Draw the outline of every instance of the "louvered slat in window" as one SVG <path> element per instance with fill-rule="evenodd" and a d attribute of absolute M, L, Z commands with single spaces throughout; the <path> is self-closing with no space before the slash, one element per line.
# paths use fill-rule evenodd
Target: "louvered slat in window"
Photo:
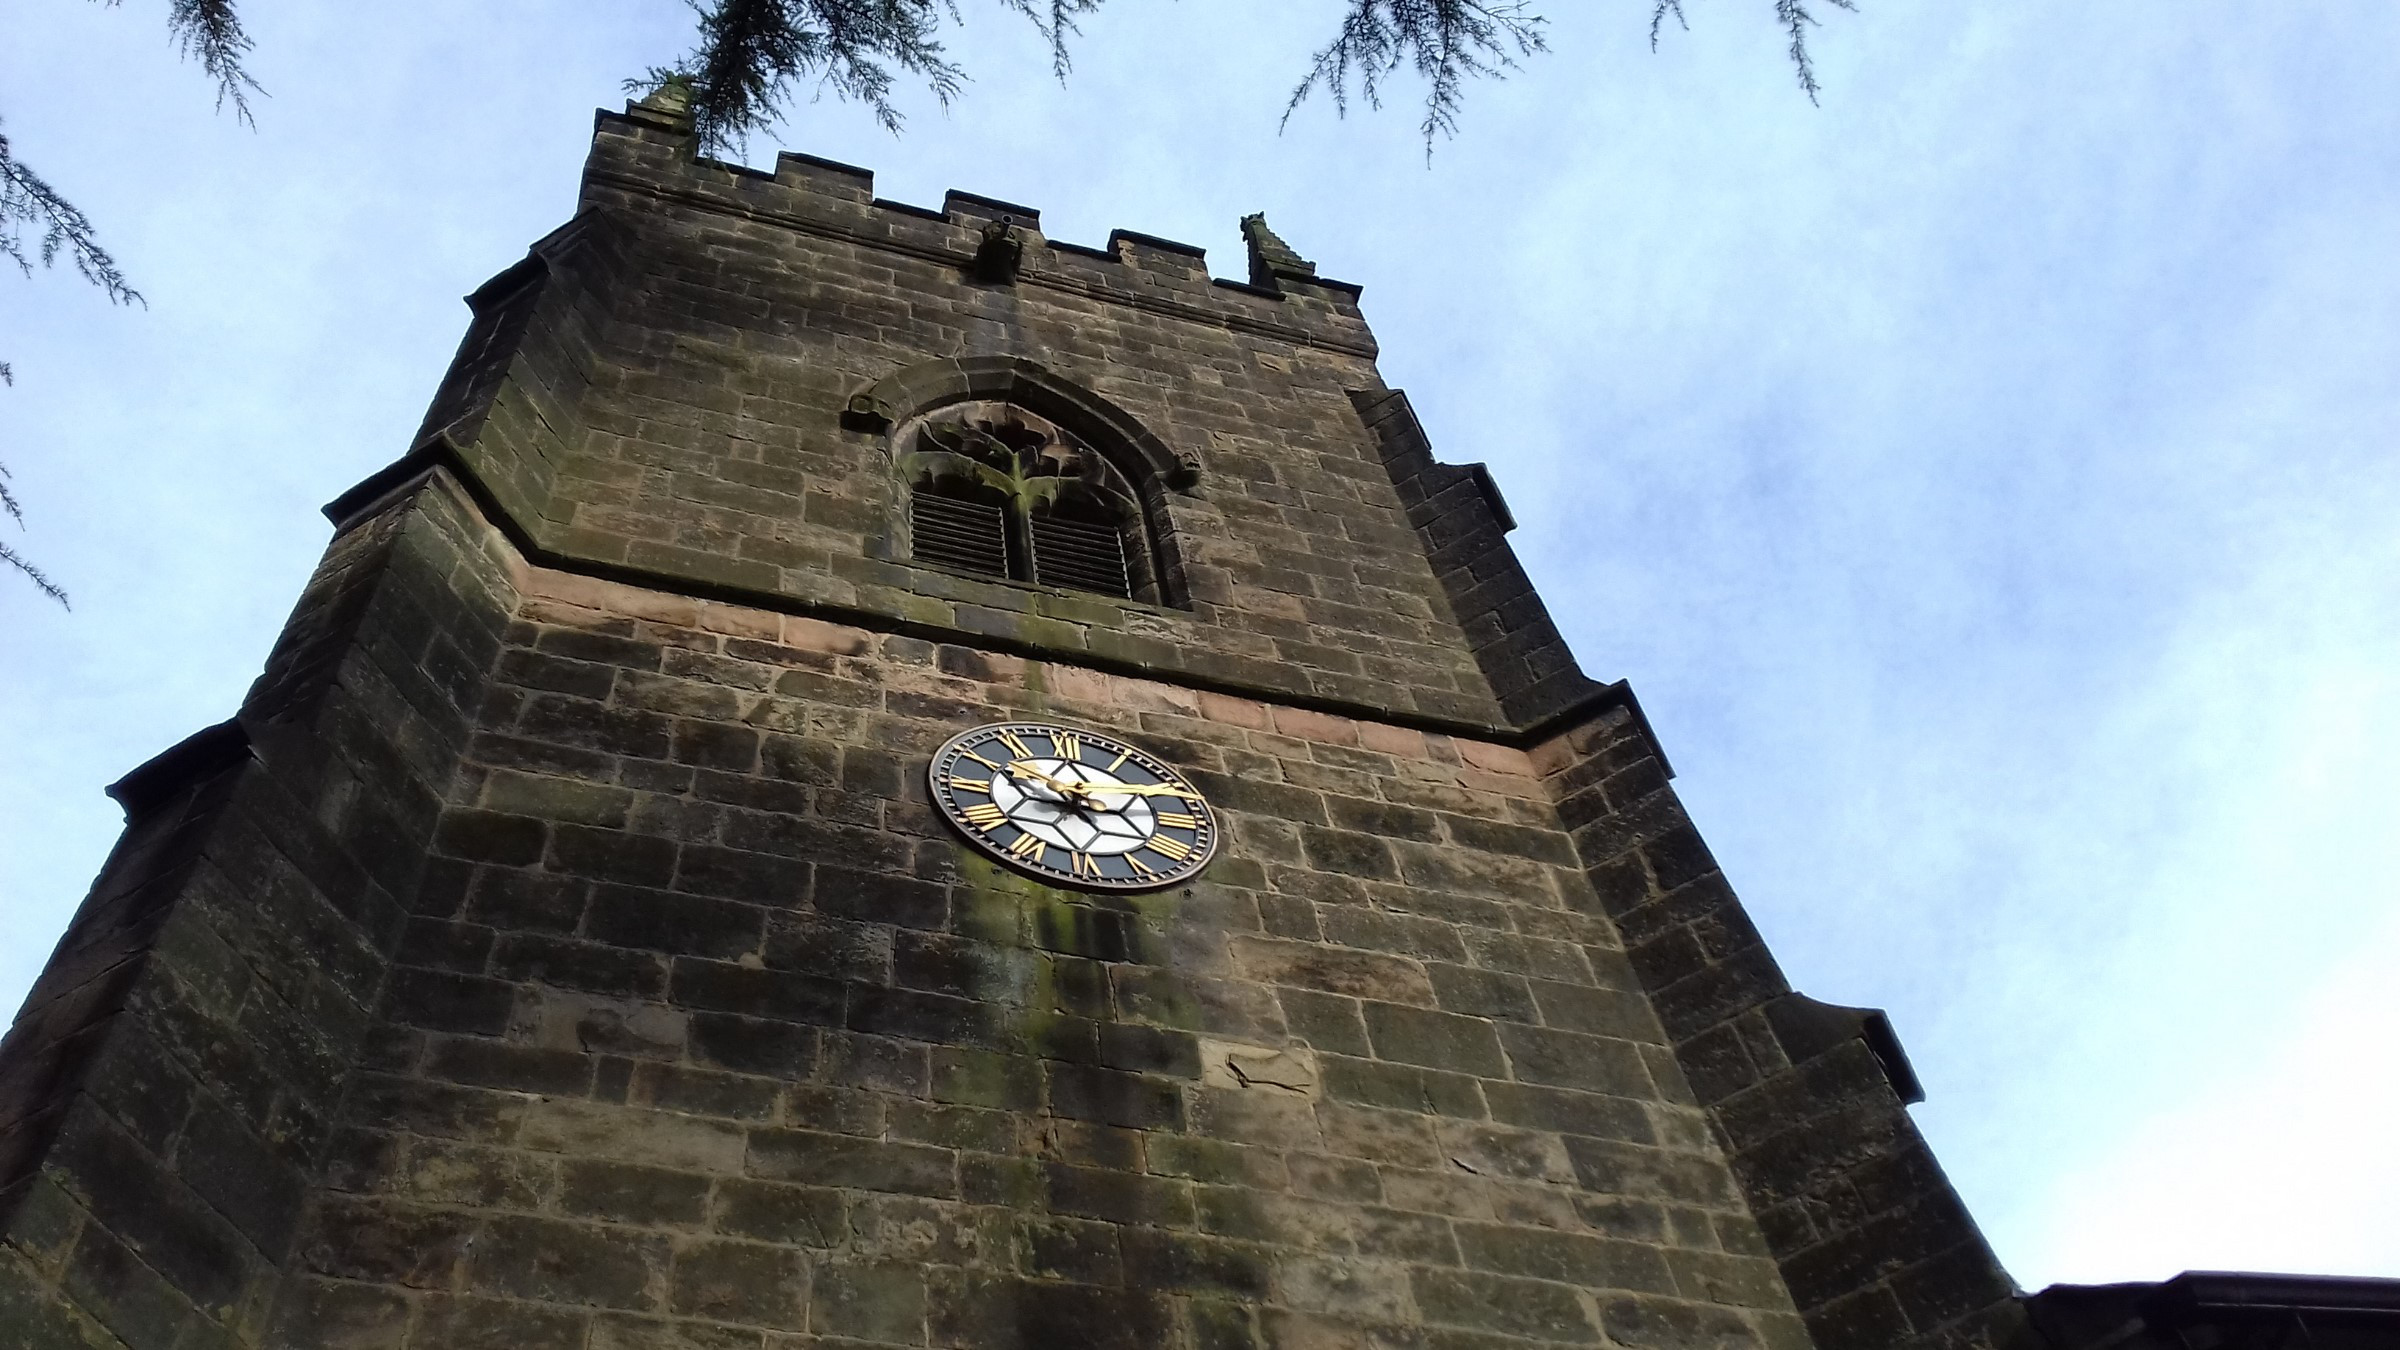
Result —
<path fill-rule="evenodd" d="M 921 562 L 1003 578 L 1008 575 L 1005 515 L 998 505 L 945 498 L 920 490 L 910 499 L 914 557 Z"/>
<path fill-rule="evenodd" d="M 1121 532 L 1110 526 L 1037 514 L 1030 521 L 1036 581 L 1130 599 L 1130 587 Z"/>

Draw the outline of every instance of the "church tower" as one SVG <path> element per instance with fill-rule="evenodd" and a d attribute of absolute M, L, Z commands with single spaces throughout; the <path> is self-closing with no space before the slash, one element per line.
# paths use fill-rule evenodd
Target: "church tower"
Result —
<path fill-rule="evenodd" d="M 1356 299 L 1251 217 L 1247 281 L 1212 280 L 1196 248 L 1122 231 L 1096 249 L 1047 239 L 1034 210 L 954 192 L 938 212 L 878 200 L 864 171 L 790 154 L 769 174 L 697 159 L 683 110 L 661 97 L 600 118 L 576 216 L 472 296 L 473 325 L 408 453 L 328 508 L 335 538 L 243 707 L 118 782 L 128 829 L 0 1051 L 0 1347 L 613 1350 L 1787 1350 L 2044 1344 L 1906 1116 L 1915 1083 L 1883 1017 L 1792 992 L 1684 812 L 1631 691 L 1582 674 L 1511 553 L 1508 508 L 1482 466 L 1442 463 L 1376 361 Z"/>

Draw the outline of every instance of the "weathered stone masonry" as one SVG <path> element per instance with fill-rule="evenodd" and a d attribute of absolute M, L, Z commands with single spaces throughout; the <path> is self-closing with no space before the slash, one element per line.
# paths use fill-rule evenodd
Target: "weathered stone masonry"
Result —
<path fill-rule="evenodd" d="M 1507 548 L 1505 510 L 1480 467 L 1441 465 L 1374 361 L 1353 288 L 1327 280 L 1253 220 L 1251 284 L 1212 281 L 1194 249 L 1124 233 L 1096 251 L 1044 240 L 1034 212 L 955 193 L 938 214 L 876 201 L 862 172 L 787 155 L 770 176 L 697 160 L 672 108 L 602 117 L 578 216 L 472 299 L 476 320 L 412 450 L 339 503 L 329 556 L 241 713 L 121 783 L 129 831 L 0 1053 L 0 1346 L 1145 1349 L 1266 1350 L 2030 1345 L 2020 1306 L 1905 1117 L 1906 1068 L 1881 1025 L 1792 995 L 1684 816 L 1630 694 L 1582 676 Z M 1111 600 L 916 567 L 896 543 L 895 420 L 966 397 L 1014 402 L 1112 441 L 1144 475 L 1173 583 L 1158 604 Z M 927 753 L 964 726 L 1031 713 L 1117 730 L 1176 763 L 1224 809 L 1228 847 L 1197 885 L 1129 900 L 1050 890 L 975 860 L 935 821 L 920 778 Z M 1022 247 L 1003 276 L 975 260 L 1004 218 Z"/>

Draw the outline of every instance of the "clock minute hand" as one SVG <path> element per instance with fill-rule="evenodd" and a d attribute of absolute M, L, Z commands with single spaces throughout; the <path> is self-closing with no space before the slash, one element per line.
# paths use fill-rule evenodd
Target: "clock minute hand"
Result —
<path fill-rule="evenodd" d="M 1068 794 L 1088 798 L 1096 795 L 1119 794 L 1138 796 L 1172 795 L 1187 798 L 1194 796 L 1190 789 L 1168 784 L 1152 784 L 1148 785 L 1117 783 L 1104 784 L 1063 780 L 1020 762 L 1013 762 L 1005 770 L 1012 775 L 1028 778 Z"/>
<path fill-rule="evenodd" d="M 1118 783 L 1114 784 L 1085 784 L 1082 789 L 1090 795 L 1125 794 L 1140 796 L 1154 796 L 1171 795 L 1191 799 L 1196 795 L 1191 789 L 1169 784 L 1138 785 Z"/>

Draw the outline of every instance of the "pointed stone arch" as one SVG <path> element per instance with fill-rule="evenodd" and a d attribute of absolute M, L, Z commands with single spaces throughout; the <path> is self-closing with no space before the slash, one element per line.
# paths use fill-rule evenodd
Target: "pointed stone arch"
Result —
<path fill-rule="evenodd" d="M 1124 538 L 1131 600 L 1187 609 L 1191 603 L 1170 511 L 1171 498 L 1194 488 L 1201 474 L 1197 455 L 1174 450 L 1127 411 L 1078 383 L 1026 358 L 987 356 L 931 361 L 897 370 L 852 396 L 842 417 L 845 427 L 882 436 L 885 456 L 895 456 L 911 429 L 949 408 L 1006 406 L 1049 423 L 1106 463 L 1137 505 Z M 895 473 L 889 502 L 891 526 L 874 547 L 879 556 L 895 561 L 923 561 L 909 541 L 914 486 Z M 1029 575 L 993 578 L 1028 582 Z"/>
<path fill-rule="evenodd" d="M 844 422 L 858 429 L 882 431 L 910 417 L 953 403 L 973 401 L 1011 402 L 1067 428 L 1119 461 L 1118 467 L 1136 481 L 1148 480 L 1177 491 L 1190 491 L 1200 480 L 1201 466 L 1197 454 L 1173 449 L 1124 409 L 1085 387 L 1027 358 L 977 355 L 926 362 L 891 373 L 851 398 Z"/>

